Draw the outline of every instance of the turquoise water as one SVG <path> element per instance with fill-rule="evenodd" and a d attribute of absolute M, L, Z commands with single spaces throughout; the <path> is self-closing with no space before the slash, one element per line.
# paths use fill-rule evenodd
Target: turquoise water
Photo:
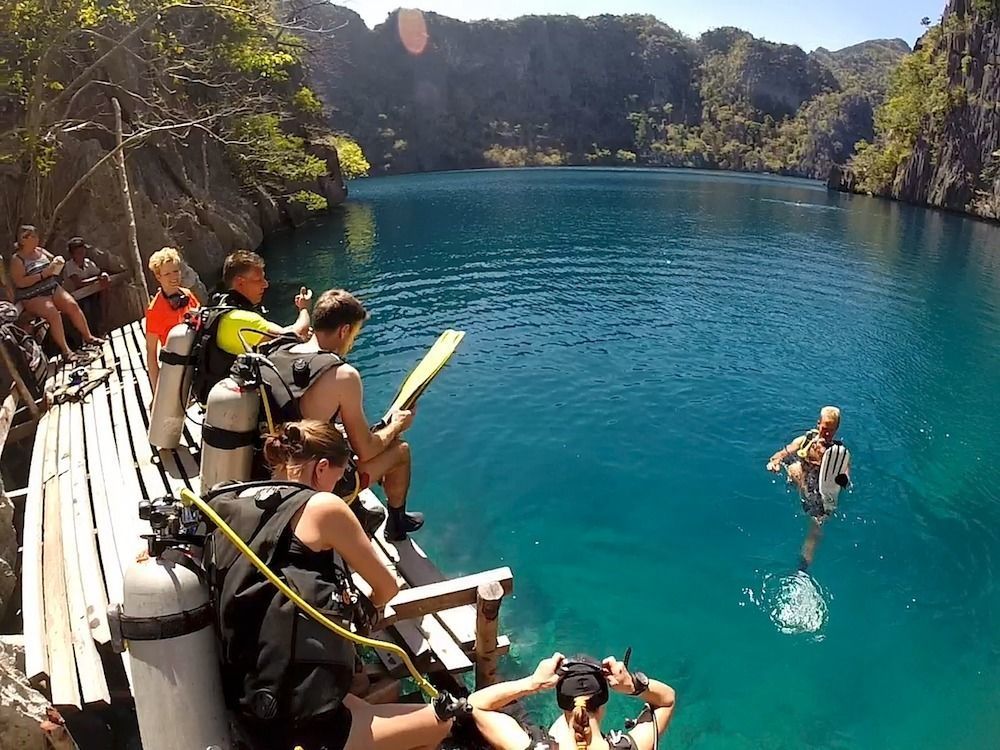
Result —
<path fill-rule="evenodd" d="M 419 540 L 444 570 L 455 575 L 507 564 L 515 571 L 516 594 L 503 605 L 502 626 L 516 644 L 504 669 L 521 674 L 554 650 L 605 655 L 634 647 L 633 666 L 676 686 L 680 702 L 665 748 L 995 748 L 1000 746 L 1000 468 L 993 438 L 1000 405 L 1000 232 L 992 226 L 917 208 L 836 194 L 802 181 L 656 171 L 534 170 L 395 177 L 351 183 L 352 199 L 336 219 L 273 242 L 268 252 L 272 307 L 281 308 L 302 279 L 316 289 L 345 285 L 365 299 L 373 315 L 351 358 L 363 372 L 370 418 L 378 418 L 404 374 L 446 326 L 469 332 L 458 354 L 424 398 L 409 436 L 416 461 L 411 506 L 429 515 Z M 844 408 L 842 436 L 853 451 L 855 486 L 829 524 L 808 577 L 794 574 L 806 525 L 795 497 L 763 467 L 769 454 L 813 423 L 826 402 Z M 638 709 L 631 699 L 615 698 L 613 718 Z M 536 705 L 551 716 L 553 702 Z"/>

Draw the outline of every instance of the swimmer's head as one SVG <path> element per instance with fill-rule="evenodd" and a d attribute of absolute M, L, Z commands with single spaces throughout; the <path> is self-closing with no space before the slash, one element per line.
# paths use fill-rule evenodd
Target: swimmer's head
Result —
<path fill-rule="evenodd" d="M 839 408 L 834 406 L 826 406 L 821 409 L 817 427 L 821 437 L 824 441 L 828 441 L 832 440 L 840 426 L 841 418 L 841 413 Z"/>

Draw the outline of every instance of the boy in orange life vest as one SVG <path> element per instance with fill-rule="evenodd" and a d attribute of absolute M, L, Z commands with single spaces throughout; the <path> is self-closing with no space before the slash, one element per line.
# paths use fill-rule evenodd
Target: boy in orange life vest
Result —
<path fill-rule="evenodd" d="M 149 268 L 159 284 L 159 288 L 149 304 L 146 314 L 146 335 L 147 359 L 150 382 L 155 393 L 159 370 L 158 361 L 158 348 L 166 343 L 167 335 L 171 328 L 184 320 L 185 314 L 198 308 L 200 303 L 191 291 L 180 286 L 181 274 L 181 259 L 177 249 L 170 247 L 165 247 L 151 255 L 148 264 Z"/>

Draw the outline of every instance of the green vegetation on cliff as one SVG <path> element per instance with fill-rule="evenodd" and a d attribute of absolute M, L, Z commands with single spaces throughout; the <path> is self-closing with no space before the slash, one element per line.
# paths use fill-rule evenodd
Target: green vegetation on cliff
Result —
<path fill-rule="evenodd" d="M 280 199 L 307 197 L 309 186 L 297 184 L 326 176 L 327 161 L 309 151 L 314 132 L 328 132 L 320 101 L 312 91 L 301 84 L 302 41 L 276 20 L 269 0 L 118 0 L 112 3 L 95 0 L 7 0 L 0 7 L 0 163 L 8 185 L 0 211 L 7 230 L 19 221 L 31 220 L 51 231 L 65 206 L 99 169 L 109 169 L 119 151 L 127 153 L 164 139 L 179 138 L 190 144 L 207 140 L 225 145 L 248 192 L 261 187 Z M 91 140 L 100 145 L 103 155 L 70 185 L 52 186 L 52 171 L 71 147 Z M 121 146 L 117 146 L 113 99 L 121 106 Z M 320 203 L 311 197 L 306 205 L 314 208 Z"/>
<path fill-rule="evenodd" d="M 877 192 L 893 179 L 898 168 L 911 156 L 919 138 L 933 139 L 940 135 L 947 114 L 964 102 L 965 93 L 962 88 L 951 84 L 948 72 L 948 56 L 944 31 L 939 24 L 929 29 L 914 52 L 905 57 L 892 75 L 887 98 L 875 115 L 876 140 L 874 146 L 864 141 L 858 144 L 857 153 L 852 161 L 859 187 L 865 191 Z"/>
<path fill-rule="evenodd" d="M 332 39 L 311 39 L 310 82 L 335 107 L 333 124 L 353 131 L 379 173 L 489 166 L 612 164 L 670 165 L 780 172 L 824 178 L 831 163 L 846 161 L 858 140 L 872 138 L 872 109 L 884 95 L 888 69 L 908 50 L 904 42 L 880 40 L 835 52 L 820 50 L 810 56 L 796 46 L 766 42 L 736 28 L 720 28 L 692 40 L 651 16 L 529 16 L 507 21 L 462 22 L 431 13 L 423 14 L 428 44 L 418 55 L 407 51 L 400 40 L 398 13 L 371 31 L 353 11 L 329 5 L 309 7 L 304 13 L 318 23 L 339 28 Z"/>

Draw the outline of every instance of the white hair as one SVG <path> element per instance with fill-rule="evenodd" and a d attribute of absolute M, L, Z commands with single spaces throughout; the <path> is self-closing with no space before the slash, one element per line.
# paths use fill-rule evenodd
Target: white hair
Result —
<path fill-rule="evenodd" d="M 838 426 L 841 421 L 841 411 L 838 407 L 832 406 L 824 406 L 820 412 L 820 419 L 831 419 L 835 421 Z"/>

